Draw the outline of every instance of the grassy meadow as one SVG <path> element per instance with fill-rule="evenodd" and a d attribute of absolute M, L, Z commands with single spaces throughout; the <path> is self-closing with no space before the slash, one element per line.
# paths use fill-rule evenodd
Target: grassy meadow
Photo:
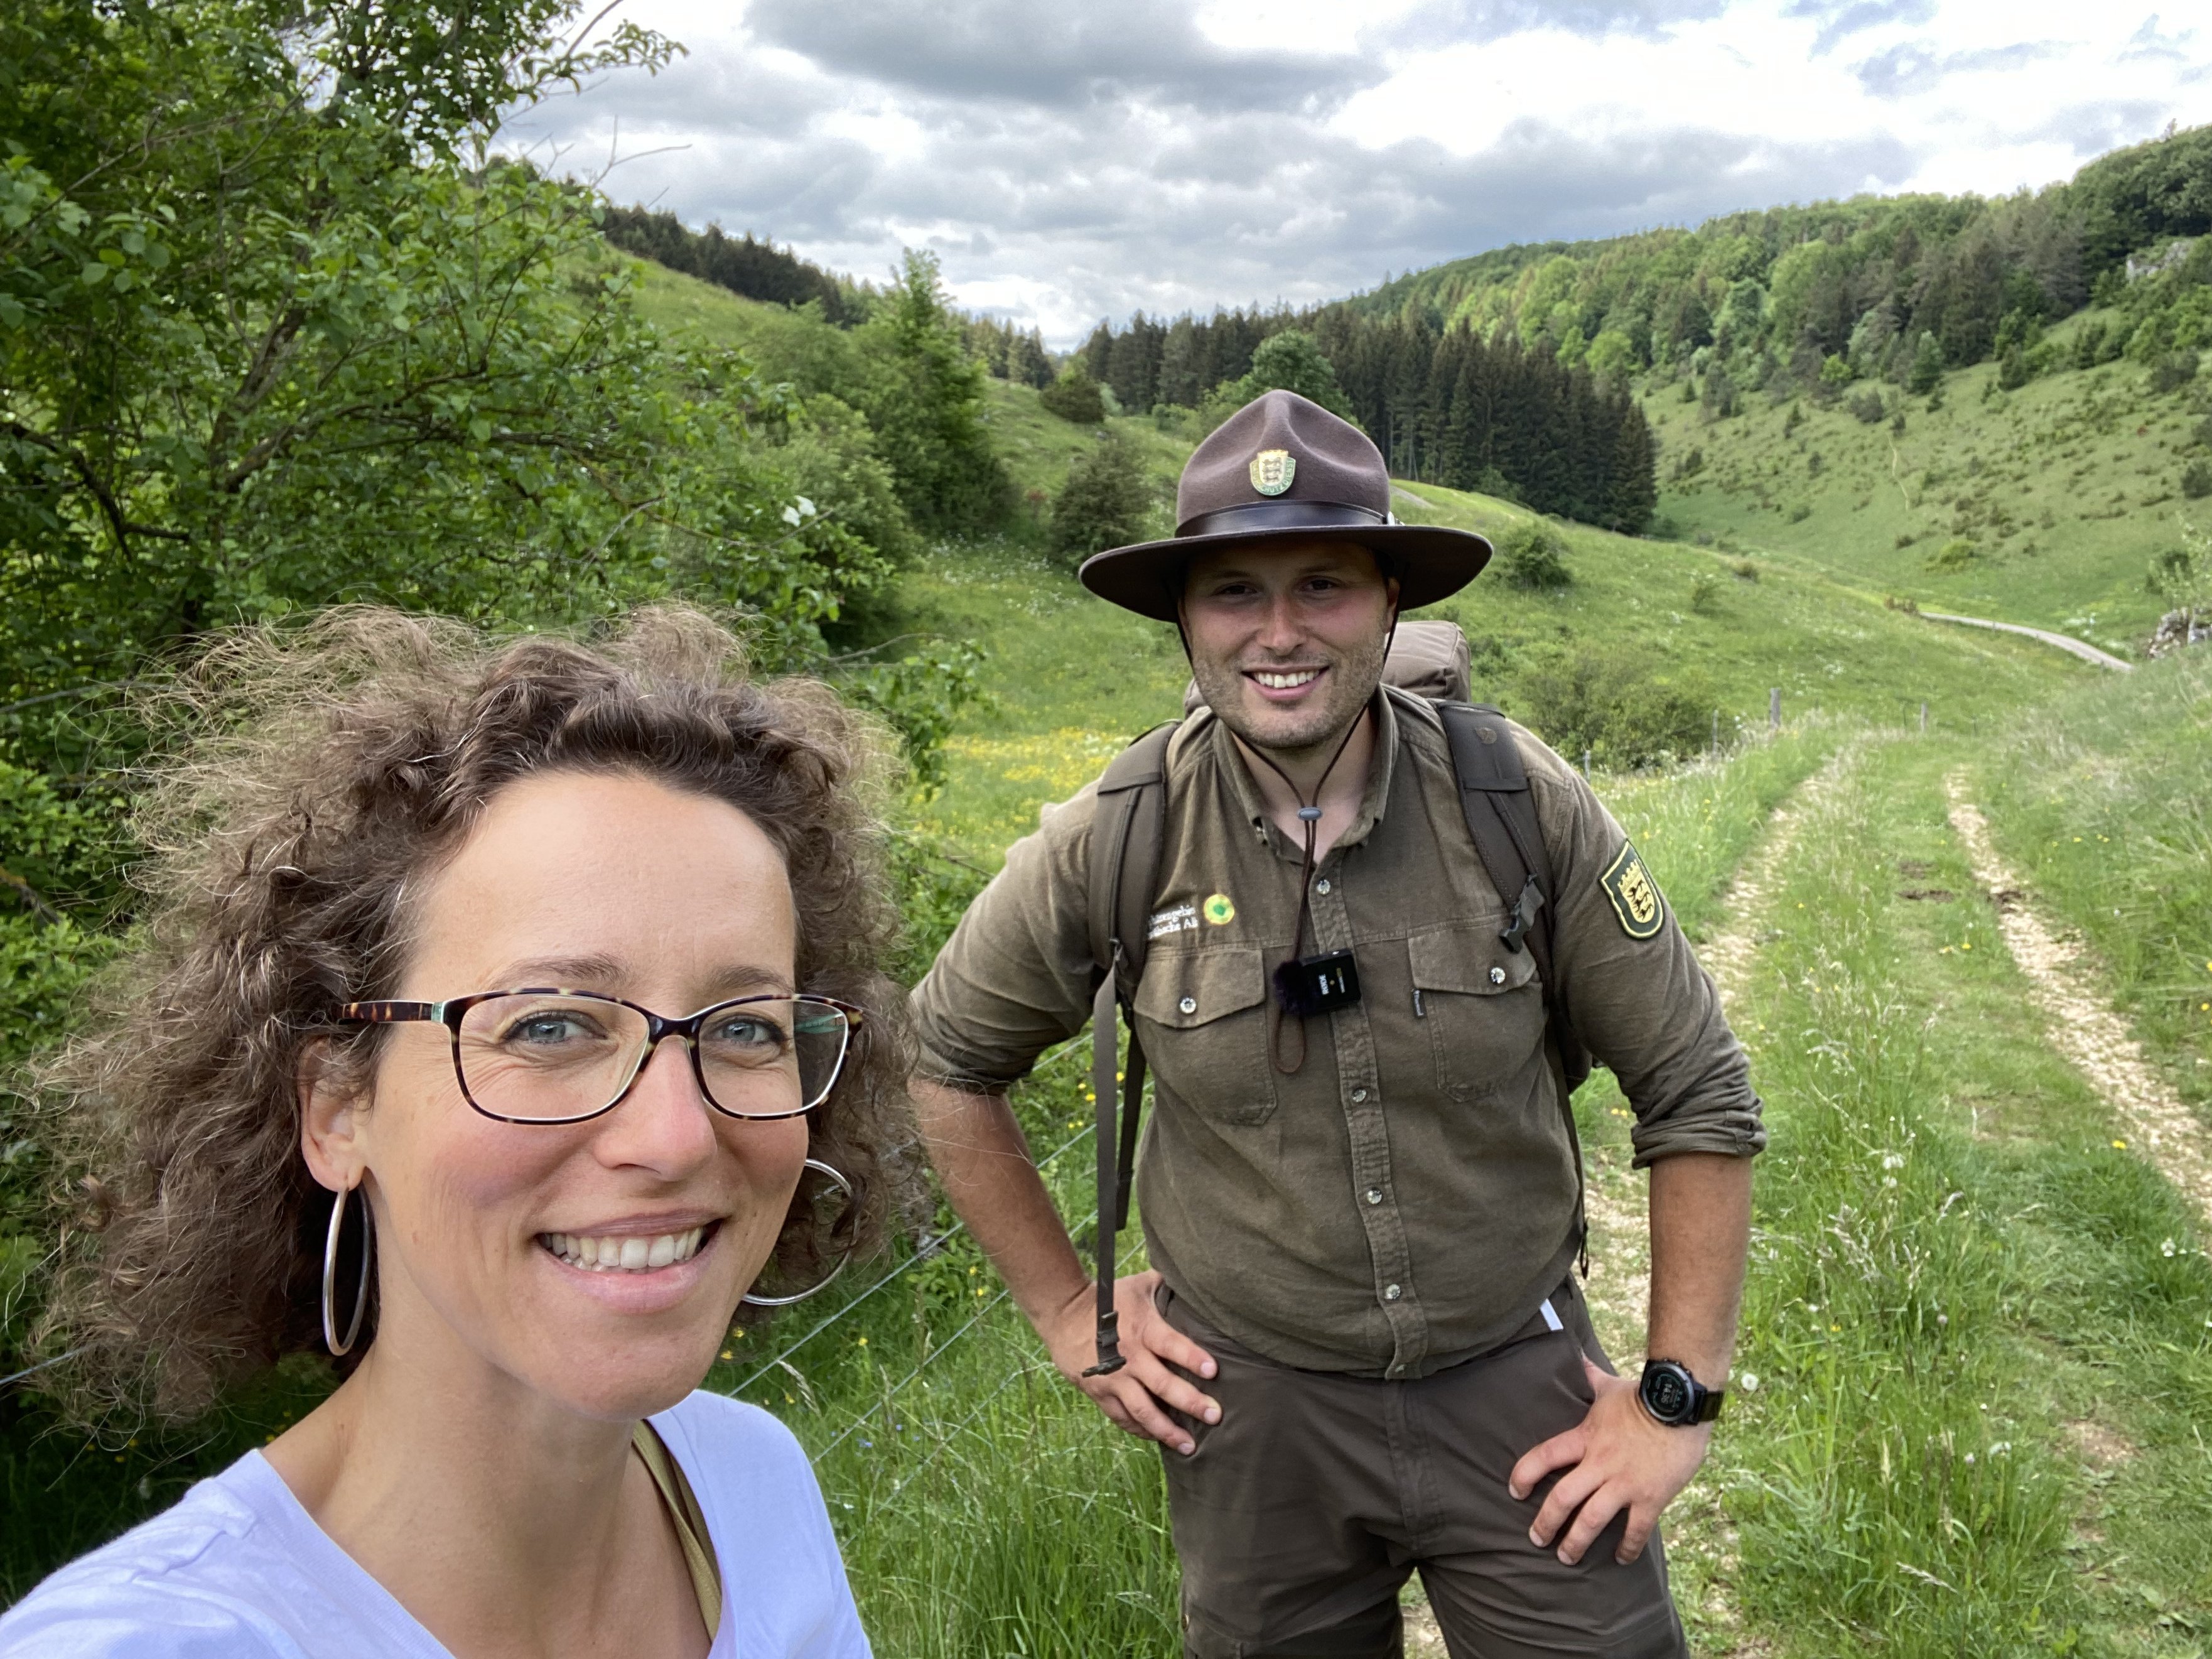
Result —
<path fill-rule="evenodd" d="M 2164 608 L 2143 582 L 2151 556 L 2179 544 L 2184 526 L 2212 527 L 2212 504 L 2183 497 L 2184 450 L 2195 440 L 2209 407 L 2201 382 L 2154 394 L 2142 366 L 2120 360 L 2087 370 L 2057 369 L 2010 392 L 1998 389 L 1994 362 L 1945 376 L 1936 401 L 1881 386 L 1887 412 L 1875 422 L 1862 422 L 1841 399 L 1826 410 L 1803 400 L 1775 408 L 1764 396 L 1745 394 L 1738 415 L 1715 422 L 1672 386 L 1650 390 L 1643 406 L 1661 443 L 1661 521 L 1671 533 L 1825 573 L 1875 595 L 2068 631 L 2123 656 L 2136 654 Z M 2051 339 L 2064 360 L 2078 331 L 2109 320 L 2092 309 L 2053 329 Z"/>

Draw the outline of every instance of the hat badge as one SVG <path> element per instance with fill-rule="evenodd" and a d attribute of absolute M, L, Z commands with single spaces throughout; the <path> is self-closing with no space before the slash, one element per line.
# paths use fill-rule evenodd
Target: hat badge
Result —
<path fill-rule="evenodd" d="M 1290 489 L 1296 473 L 1296 459 L 1285 450 L 1279 448 L 1261 451 L 1253 457 L 1249 468 L 1250 481 L 1255 490 L 1261 495 L 1268 497 L 1279 496 Z"/>

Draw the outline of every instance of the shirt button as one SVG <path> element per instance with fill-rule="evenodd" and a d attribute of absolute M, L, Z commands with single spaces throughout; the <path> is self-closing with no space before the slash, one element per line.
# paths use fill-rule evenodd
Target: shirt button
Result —
<path fill-rule="evenodd" d="M 1364 1194 L 1365 1201 L 1370 1206 L 1378 1205 L 1382 1202 L 1383 1195 L 1380 1189 L 1370 1188 Z"/>
<path fill-rule="evenodd" d="M 1386 1301 L 1394 1302 L 1401 1298 L 1402 1293 L 1401 1285 L 1394 1283 L 1384 1287 L 1383 1297 Z"/>
<path fill-rule="evenodd" d="M 1181 1012 L 1186 1015 L 1194 1013 L 1198 1006 L 1195 999 L 1187 996 L 1182 999 L 1178 1006 Z"/>
<path fill-rule="evenodd" d="M 1501 985 L 1504 983 L 1506 977 L 1505 970 L 1501 967 L 1493 965 L 1489 970 L 1489 980 L 1494 985 Z"/>
<path fill-rule="evenodd" d="M 1365 1102 L 1369 1092 L 1364 1088 L 1356 1088 L 1352 1091 L 1351 1098 L 1355 1103 Z"/>
<path fill-rule="evenodd" d="M 1317 881 L 1316 884 L 1316 890 L 1318 894 L 1324 896 L 1328 895 L 1332 891 L 1331 882 L 1325 878 Z"/>

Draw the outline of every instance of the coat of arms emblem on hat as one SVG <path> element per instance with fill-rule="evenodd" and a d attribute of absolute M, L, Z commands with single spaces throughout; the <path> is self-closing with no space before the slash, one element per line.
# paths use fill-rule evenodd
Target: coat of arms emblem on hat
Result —
<path fill-rule="evenodd" d="M 1270 497 L 1280 495 L 1291 487 L 1296 472 L 1296 460 L 1285 449 L 1262 450 L 1255 455 L 1249 465 L 1249 477 L 1254 489 L 1261 495 Z"/>

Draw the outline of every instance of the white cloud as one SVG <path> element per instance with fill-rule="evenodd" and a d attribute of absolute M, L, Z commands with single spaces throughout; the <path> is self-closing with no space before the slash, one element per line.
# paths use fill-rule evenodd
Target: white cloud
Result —
<path fill-rule="evenodd" d="M 1383 275 L 1512 241 L 1607 234 L 1783 202 L 1904 188 L 1998 193 L 2061 178 L 2106 149 L 2212 117 L 2212 40 L 2171 12 L 2096 10 L 2066 0 L 1130 0 L 1112 9 L 1044 9 L 1029 0 L 631 0 L 623 15 L 685 42 L 690 53 L 658 80 L 622 75 L 519 120 L 510 143 L 566 148 L 567 167 L 593 173 L 612 148 L 633 157 L 605 179 L 609 194 L 774 237 L 833 267 L 880 276 L 906 244 L 934 246 L 962 302 L 1040 324 L 1056 343 L 1071 343 L 1100 316 L 1324 298 L 1370 285 Z"/>

